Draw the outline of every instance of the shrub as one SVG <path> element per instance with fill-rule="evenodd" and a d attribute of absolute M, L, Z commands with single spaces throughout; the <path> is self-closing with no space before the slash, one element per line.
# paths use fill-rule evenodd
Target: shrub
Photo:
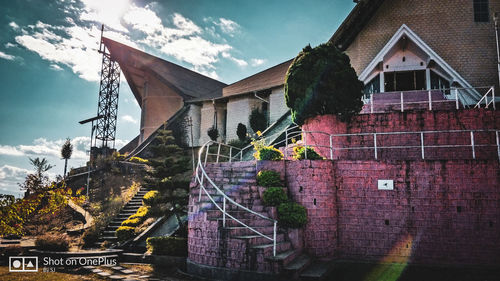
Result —
<path fill-rule="evenodd" d="M 303 226 L 307 223 L 307 216 L 306 209 L 302 206 L 296 203 L 292 202 L 286 202 L 288 203 L 283 203 L 279 205 L 278 210 L 278 221 L 280 226 L 294 228 L 299 228 Z"/>
<path fill-rule="evenodd" d="M 208 129 L 207 133 L 210 138 L 212 141 L 216 141 L 219 136 L 219 132 L 218 131 L 215 127 L 216 126 L 212 126 L 212 127 Z"/>
<path fill-rule="evenodd" d="M 51 235 L 47 234 L 37 238 L 35 241 L 35 245 L 38 250 L 46 251 L 59 252 L 63 252 L 68 251 L 69 247 L 69 243 L 67 239 L 64 235 Z"/>
<path fill-rule="evenodd" d="M 272 206 L 278 206 L 282 203 L 288 202 L 288 198 L 286 194 L 281 187 L 271 187 L 267 189 L 266 189 L 263 194 L 263 200 L 265 205 Z"/>
<path fill-rule="evenodd" d="M 135 233 L 134 234 L 135 227 L 125 226 L 120 226 L 116 231 L 116 237 L 117 237 L 119 241 L 124 241 L 128 240 L 133 237 Z"/>
<path fill-rule="evenodd" d="M 160 193 L 156 190 L 151 190 L 144 195 L 143 200 L 144 204 L 149 205 L 149 206 L 153 205 L 159 201 L 160 201 Z"/>
<path fill-rule="evenodd" d="M 294 154 L 293 159 L 298 160 L 302 160 L 306 159 L 306 153 L 305 153 L 307 150 L 307 159 L 310 160 L 324 160 L 325 158 L 318 154 L 312 147 L 308 147 L 306 148 L 302 146 L 295 146 L 293 149 Z"/>
<path fill-rule="evenodd" d="M 115 161 L 124 161 L 126 159 L 127 155 L 128 154 L 121 154 L 117 151 L 114 151 L 112 155 L 112 159 Z"/>
<path fill-rule="evenodd" d="M 128 217 L 130 218 L 127 219 L 132 219 L 139 218 L 141 221 L 145 219 L 150 213 L 150 207 L 148 206 L 141 206 L 137 211 L 136 213 Z"/>
<path fill-rule="evenodd" d="M 141 223 L 141 218 L 139 217 L 134 217 L 136 218 L 128 219 L 124 220 L 121 224 L 121 226 L 126 226 L 135 227 Z"/>
<path fill-rule="evenodd" d="M 276 161 L 283 160 L 284 155 L 281 151 L 277 149 L 272 146 L 266 146 L 268 147 L 264 147 L 253 154 L 256 160 L 269 160 Z"/>
<path fill-rule="evenodd" d="M 246 125 L 242 124 L 243 123 L 238 123 L 237 128 L 237 133 L 236 131 L 239 140 L 242 141 L 246 141 L 247 137 L 247 129 Z"/>
<path fill-rule="evenodd" d="M 149 237 L 146 241 L 148 250 L 151 250 L 152 254 L 157 255 L 182 256 L 187 256 L 187 238 L 175 237 Z"/>
<path fill-rule="evenodd" d="M 132 157 L 128 160 L 130 162 L 142 164 L 149 164 L 149 161 L 146 159 L 145 159 L 138 157 L 134 157 L 136 156 Z"/>
<path fill-rule="evenodd" d="M 254 132 L 260 131 L 264 131 L 267 127 L 267 119 L 264 113 L 262 112 L 258 109 L 253 109 L 249 117 L 249 120 L 250 126 Z"/>
<path fill-rule="evenodd" d="M 309 45 L 304 48 L 297 56 L 292 63 L 287 72 L 285 79 L 285 99 L 287 106 L 291 109 L 292 119 L 297 125 L 302 125 L 307 118 L 313 117 L 318 115 L 335 114 L 343 121 L 347 121 L 361 110 L 362 106 L 361 98 L 363 94 L 363 83 L 359 81 L 355 72 L 350 63 L 349 57 L 337 49 L 333 43 L 329 42 L 313 48 Z"/>
<path fill-rule="evenodd" d="M 98 240 L 99 236 L 98 229 L 95 227 L 91 227 L 85 231 L 82 237 L 84 244 L 85 247 L 90 247 L 94 245 Z"/>
<path fill-rule="evenodd" d="M 257 175 L 257 184 L 261 186 L 268 187 L 272 187 L 281 186 L 283 185 L 280 178 L 280 174 L 274 171 L 270 170 L 261 170 Z"/>

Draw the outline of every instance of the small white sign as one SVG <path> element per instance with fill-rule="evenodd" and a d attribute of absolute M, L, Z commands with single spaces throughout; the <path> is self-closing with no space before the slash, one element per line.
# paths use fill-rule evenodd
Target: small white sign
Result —
<path fill-rule="evenodd" d="M 393 190 L 394 188 L 393 184 L 393 180 L 378 180 L 378 189 L 381 190 Z"/>

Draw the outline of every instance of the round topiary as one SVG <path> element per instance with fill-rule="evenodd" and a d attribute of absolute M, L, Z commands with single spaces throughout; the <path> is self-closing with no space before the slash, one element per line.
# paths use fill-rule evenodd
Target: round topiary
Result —
<path fill-rule="evenodd" d="M 307 215 L 305 207 L 302 206 L 294 202 L 286 202 L 288 203 L 283 203 L 279 205 L 278 210 L 278 221 L 280 226 L 294 228 L 299 228 L 303 226 L 307 223 Z"/>
<path fill-rule="evenodd" d="M 257 184 L 261 186 L 268 187 L 282 186 L 282 183 L 280 178 L 280 174 L 274 171 L 270 170 L 261 170 L 257 175 Z"/>
<path fill-rule="evenodd" d="M 343 121 L 347 121 L 361 110 L 362 106 L 361 96 L 362 98 L 363 83 L 359 81 L 347 55 L 339 51 L 332 43 L 329 42 L 313 48 L 309 45 L 304 48 L 293 61 L 287 72 L 285 79 L 285 98 L 287 106 L 291 109 L 292 116 L 292 120 L 299 125 L 302 125 L 307 118 L 314 117 L 318 115 L 335 114 Z"/>
<path fill-rule="evenodd" d="M 288 198 L 286 194 L 281 187 L 271 187 L 267 189 L 266 189 L 263 194 L 263 200 L 265 205 L 270 206 L 277 206 L 288 201 Z"/>
<path fill-rule="evenodd" d="M 240 123 L 238 123 L 237 128 L 237 133 L 236 131 L 239 140 L 243 142 L 246 141 L 247 137 L 247 128 L 244 124 Z"/>
<path fill-rule="evenodd" d="M 219 132 L 218 131 L 215 127 L 216 126 L 212 126 L 212 127 L 208 129 L 207 134 L 210 138 L 212 141 L 216 141 L 219 136 Z"/>
<path fill-rule="evenodd" d="M 324 160 L 325 158 L 320 155 L 311 147 L 304 148 L 306 147 L 300 146 L 295 146 L 293 149 L 294 154 L 293 159 L 298 160 L 302 160 L 306 159 L 306 150 L 307 148 L 307 160 Z"/>
<path fill-rule="evenodd" d="M 254 153 L 254 156 L 256 160 L 266 160 L 277 161 L 282 160 L 284 156 L 283 153 L 279 150 L 271 146 L 267 147 L 265 147 Z"/>

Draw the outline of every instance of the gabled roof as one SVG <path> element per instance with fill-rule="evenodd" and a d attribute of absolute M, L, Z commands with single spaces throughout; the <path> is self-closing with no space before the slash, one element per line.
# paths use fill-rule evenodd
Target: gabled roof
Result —
<path fill-rule="evenodd" d="M 140 89 L 144 86 L 140 84 L 140 79 L 134 79 L 134 77 L 139 77 L 147 74 L 151 75 L 170 87 L 181 96 L 186 101 L 193 99 L 205 98 L 208 99 L 222 96 L 222 89 L 226 84 L 178 65 L 117 42 L 107 38 L 103 37 L 103 42 L 110 52 L 112 58 L 118 62 L 140 106 L 142 101 Z"/>
<path fill-rule="evenodd" d="M 272 88 L 280 86 L 284 84 L 285 76 L 288 69 L 293 60 L 291 59 L 275 66 L 241 80 L 232 84 L 228 86 L 223 89 L 223 97 L 232 96 L 240 94 L 249 93 L 255 91 L 263 90 Z"/>
<path fill-rule="evenodd" d="M 334 43 L 340 50 L 345 51 L 352 42 L 369 21 L 384 1 L 385 0 L 359 0 L 357 4 L 336 31 L 329 41 Z"/>

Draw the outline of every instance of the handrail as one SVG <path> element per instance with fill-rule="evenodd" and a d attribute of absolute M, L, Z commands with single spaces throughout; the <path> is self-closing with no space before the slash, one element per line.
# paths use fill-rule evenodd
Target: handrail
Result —
<path fill-rule="evenodd" d="M 225 228 L 226 217 L 228 217 L 260 236 L 272 241 L 273 243 L 273 256 L 276 256 L 276 243 L 277 221 L 254 211 L 236 202 L 222 191 L 207 174 L 202 164 L 206 163 L 209 152 L 210 144 L 215 143 L 214 141 L 208 141 L 203 145 L 198 154 L 198 162 L 195 174 L 195 178 L 200 187 L 200 191 L 198 201 L 201 201 L 202 191 L 204 191 L 207 196 L 214 205 L 222 212 L 223 220 L 223 225 Z M 263 219 L 268 220 L 273 222 L 273 236 L 272 238 L 258 231 L 252 227 L 244 223 L 233 216 L 226 211 L 226 201 L 245 211 L 257 216 Z M 222 196 L 223 200 L 222 208 L 208 192 L 203 183 L 203 178 L 206 178 L 209 184 L 216 190 L 218 195 Z M 217 158 L 217 163 L 220 156 L 220 149 L 222 145 L 229 146 L 221 143 L 218 143 Z M 203 150 L 205 150 L 205 156 L 204 163 L 202 160 Z M 230 151 L 229 159 L 232 159 Z M 239 148 L 228 146 L 232 148 L 238 149 Z M 199 173 L 199 172 L 201 172 L 201 179 Z"/>
<path fill-rule="evenodd" d="M 495 92 L 494 87 L 491 87 L 486 93 L 479 101 L 474 107 L 475 108 L 481 108 L 481 104 L 484 99 L 485 101 L 485 108 L 488 108 L 490 104 L 493 104 L 493 109 L 496 110 L 495 99 Z M 490 102 L 488 102 L 488 95 L 491 91 L 491 94 L 492 98 Z"/>

